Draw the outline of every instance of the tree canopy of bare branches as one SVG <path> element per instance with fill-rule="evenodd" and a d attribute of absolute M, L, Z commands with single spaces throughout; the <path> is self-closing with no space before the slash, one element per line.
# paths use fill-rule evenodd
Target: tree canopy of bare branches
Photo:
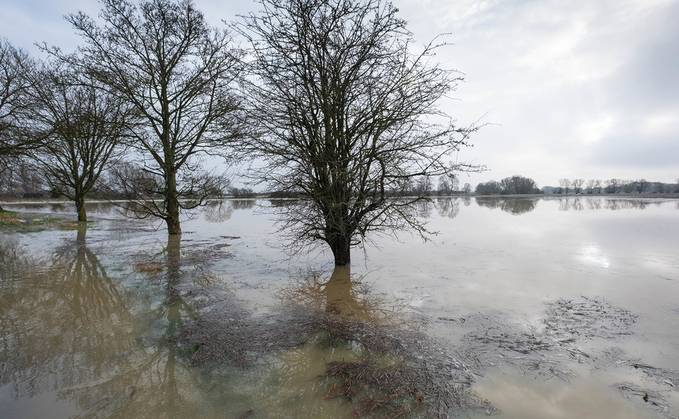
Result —
<path fill-rule="evenodd" d="M 569 194 L 568 193 L 570 189 L 571 183 L 570 179 L 566 178 L 561 178 L 563 179 L 559 179 L 559 187 L 563 190 L 565 194 Z"/>
<path fill-rule="evenodd" d="M 643 178 L 641 178 L 635 182 L 635 186 L 638 193 L 643 193 L 651 184 L 650 182 Z"/>
<path fill-rule="evenodd" d="M 459 178 L 455 175 L 450 176 L 446 175 L 439 176 L 438 185 L 438 193 L 441 195 L 449 195 L 453 193 L 458 190 L 459 186 Z"/>
<path fill-rule="evenodd" d="M 242 122 L 238 116 L 241 103 L 233 88 L 234 83 L 241 71 L 241 52 L 231 47 L 231 38 L 228 32 L 211 28 L 206 22 L 203 15 L 190 0 L 142 0 L 138 7 L 125 0 L 102 0 L 103 8 L 100 17 L 105 23 L 101 27 L 83 12 L 69 15 L 67 19 L 85 40 L 85 45 L 80 47 L 76 56 L 65 57 L 58 51 L 52 51 L 63 58 L 74 62 L 113 92 L 134 106 L 145 122 L 134 131 L 134 145 L 145 155 L 140 164 L 154 178 L 161 179 L 156 192 L 162 199 L 162 203 L 144 196 L 135 196 L 143 215 L 152 215 L 165 220 L 170 235 L 181 234 L 180 211 L 202 204 L 210 194 L 211 188 L 202 189 L 206 176 L 198 176 L 201 154 L 219 152 L 223 146 L 239 138 Z"/>
<path fill-rule="evenodd" d="M 582 187 L 585 182 L 585 180 L 581 178 L 577 178 L 572 180 L 571 184 L 573 188 L 574 193 L 579 195 L 582 191 Z"/>
<path fill-rule="evenodd" d="M 620 189 L 623 182 L 622 180 L 614 178 L 612 178 L 604 181 L 605 189 L 604 187 L 605 193 L 610 194 L 617 193 Z"/>
<path fill-rule="evenodd" d="M 25 124 L 26 116 L 30 114 L 31 102 L 28 92 L 30 88 L 30 74 L 35 70 L 35 61 L 22 49 L 13 47 L 6 39 L 0 38 L 0 170 L 2 170 L 8 157 L 17 155 L 24 151 L 35 147 L 32 136 L 28 134 Z"/>
<path fill-rule="evenodd" d="M 434 52 L 446 44 L 429 43 L 419 53 L 413 53 L 411 34 L 391 3 L 374 0 L 261 0 L 262 12 L 244 17 L 239 29 L 252 43 L 254 79 L 250 87 L 253 119 L 262 122 L 259 133 L 250 146 L 249 151 L 268 160 L 268 165 L 261 175 L 275 189 L 301 192 L 309 198 L 304 207 L 283 215 L 283 228 L 292 236 L 295 248 L 319 241 L 330 245 L 336 265 L 349 265 L 351 247 L 360 244 L 372 232 L 413 228 L 424 233 L 424 227 L 406 208 L 409 203 L 422 197 L 391 199 L 388 192 L 423 176 L 434 177 L 477 168 L 466 164 L 451 164 L 449 157 L 464 146 L 475 126 L 459 128 L 435 104 L 454 88 L 461 78 L 459 73 L 441 68 L 433 59 Z"/>
<path fill-rule="evenodd" d="M 120 155 L 120 144 L 125 137 L 129 136 L 130 124 L 135 117 L 132 107 L 118 97 L 104 90 L 92 80 L 77 74 L 65 62 L 47 62 L 34 74 L 30 91 L 35 105 L 29 119 L 31 123 L 31 129 L 41 146 L 31 154 L 39 163 L 45 179 L 53 192 L 66 197 L 75 202 L 79 221 L 88 221 L 84 205 L 85 196 L 95 185 L 103 170 Z"/>

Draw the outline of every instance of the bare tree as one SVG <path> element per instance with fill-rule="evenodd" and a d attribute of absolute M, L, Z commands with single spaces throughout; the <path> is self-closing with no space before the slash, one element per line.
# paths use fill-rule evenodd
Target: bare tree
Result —
<path fill-rule="evenodd" d="M 127 209 L 137 209 L 133 212 L 140 218 L 144 218 L 144 214 L 150 216 L 152 208 L 147 211 L 140 207 L 146 202 L 152 201 L 156 199 L 163 199 L 159 192 L 164 179 L 154 173 L 145 170 L 134 162 L 127 161 L 123 161 L 112 167 L 106 174 L 106 178 L 104 183 L 107 191 L 107 195 L 133 202 L 134 204 L 123 206 Z M 138 201 L 137 197 L 144 198 Z"/>
<path fill-rule="evenodd" d="M 35 103 L 30 118 L 32 130 L 40 141 L 41 147 L 31 155 L 39 161 L 41 170 L 53 193 L 64 196 L 75 202 L 78 221 L 88 221 L 84 204 L 86 195 L 95 185 L 104 169 L 117 158 L 122 150 L 118 148 L 123 137 L 128 136 L 130 124 L 135 115 L 130 107 L 118 97 L 107 92 L 87 78 L 79 79 L 77 74 L 63 62 L 47 62 L 40 70 L 35 72 L 30 92 Z"/>
<path fill-rule="evenodd" d="M 35 170 L 35 162 L 24 156 L 6 156 L 6 159 L 9 163 L 4 170 L 0 172 L 0 194 L 7 196 L 17 196 L 27 198 L 31 198 L 44 197 L 47 192 L 45 188 L 44 179 L 39 172 Z"/>
<path fill-rule="evenodd" d="M 415 193 L 419 196 L 430 196 L 432 189 L 432 183 L 430 177 L 424 175 L 417 178 L 415 185 Z"/>
<path fill-rule="evenodd" d="M 626 180 L 621 186 L 623 191 L 626 193 L 630 193 L 634 191 L 636 187 L 636 182 L 632 180 Z"/>
<path fill-rule="evenodd" d="M 559 185 L 562 190 L 566 192 L 563 193 L 568 194 L 571 185 L 571 181 L 567 178 L 562 178 L 564 179 L 559 179 Z"/>
<path fill-rule="evenodd" d="M 459 177 L 457 174 L 453 174 L 452 176 L 449 176 L 450 178 L 452 192 L 455 192 L 459 190 L 460 186 Z"/>
<path fill-rule="evenodd" d="M 438 191 L 440 195 L 449 195 L 453 193 L 458 190 L 459 186 L 459 180 L 456 174 L 451 175 L 443 175 L 439 176 Z"/>
<path fill-rule="evenodd" d="M 571 183 L 575 194 L 580 194 L 582 191 L 582 187 L 585 181 L 584 180 L 584 179 L 579 178 L 581 179 L 574 179 Z"/>
<path fill-rule="evenodd" d="M 441 195 L 448 195 L 451 193 L 452 189 L 451 187 L 449 178 L 446 176 L 441 176 L 439 177 L 438 188 L 438 194 Z"/>
<path fill-rule="evenodd" d="M 595 188 L 596 180 L 594 179 L 589 179 L 586 184 L 585 189 L 587 194 L 592 194 Z"/>
<path fill-rule="evenodd" d="M 157 202 L 164 200 L 163 191 L 165 181 L 163 177 L 155 171 L 131 161 L 126 161 L 117 164 L 109 170 L 102 188 L 103 192 L 110 198 L 128 200 L 122 207 L 125 214 L 129 216 L 143 219 L 153 216 L 158 209 Z M 224 191 L 229 185 L 229 181 L 222 175 L 201 171 L 192 172 L 187 170 L 178 176 L 178 183 L 183 185 L 183 208 L 192 208 L 208 202 L 207 197 L 220 197 L 224 195 Z"/>
<path fill-rule="evenodd" d="M 604 183 L 605 184 L 605 188 L 604 189 L 607 194 L 612 194 L 617 193 L 621 185 L 621 181 L 622 180 L 613 178 L 613 179 L 606 180 Z"/>
<path fill-rule="evenodd" d="M 638 180 L 635 183 L 636 189 L 638 193 L 642 193 L 650 186 L 650 182 L 643 178 Z"/>
<path fill-rule="evenodd" d="M 599 195 L 602 191 L 602 180 L 598 179 L 597 178 L 594 182 L 594 188 L 597 189 L 597 193 L 599 193 Z"/>
<path fill-rule="evenodd" d="M 56 55 L 75 62 L 113 92 L 134 106 L 146 123 L 134 131 L 135 144 L 146 157 L 142 160 L 143 169 L 162 181 L 153 195 L 162 196 L 162 203 L 136 196 L 140 209 L 165 221 L 170 235 L 181 234 L 180 211 L 202 204 L 209 195 L 211 189 L 197 189 L 204 182 L 194 182 L 196 178 L 205 180 L 206 174 L 197 177 L 201 154 L 219 153 L 221 147 L 240 137 L 242 122 L 237 116 L 240 108 L 240 101 L 231 88 L 241 69 L 241 52 L 230 47 L 231 39 L 227 32 L 211 28 L 190 0 L 142 0 L 138 7 L 125 0 L 102 0 L 103 9 L 100 15 L 105 24 L 101 27 L 83 12 L 66 16 L 87 43 L 79 48 L 78 57 L 65 57 L 57 50 L 52 50 Z"/>
<path fill-rule="evenodd" d="M 28 133 L 25 123 L 26 116 L 30 114 L 31 102 L 28 92 L 30 85 L 30 74 L 34 71 L 35 63 L 25 50 L 13 47 L 6 39 L 0 38 L 0 171 L 7 169 L 10 156 L 16 156 L 27 150 L 36 146 L 32 136 Z"/>
<path fill-rule="evenodd" d="M 465 183 L 463 187 L 463 193 L 466 194 L 467 194 L 471 193 L 471 185 L 469 183 Z"/>
<path fill-rule="evenodd" d="M 330 245 L 336 265 L 349 265 L 351 247 L 360 244 L 372 232 L 412 228 L 424 234 L 424 226 L 408 208 L 409 203 L 425 198 L 419 195 L 406 199 L 389 199 L 389 190 L 398 191 L 411 180 L 423 177 L 436 177 L 479 168 L 465 164 L 452 164 L 450 156 L 460 150 L 475 127 L 459 128 L 435 104 L 454 88 L 461 78 L 459 73 L 442 68 L 432 61 L 434 52 L 445 44 L 427 44 L 417 55 L 411 52 L 411 34 L 391 4 L 374 0 L 262 0 L 262 13 L 245 16 L 239 30 L 251 41 L 254 57 L 253 70 L 257 78 L 250 86 L 254 120 L 262 122 L 261 133 L 251 144 L 250 153 L 268 158 L 269 165 L 261 175 L 276 189 L 301 190 L 310 200 L 283 216 L 284 226 L 293 238 L 293 246 L 321 241 Z"/>

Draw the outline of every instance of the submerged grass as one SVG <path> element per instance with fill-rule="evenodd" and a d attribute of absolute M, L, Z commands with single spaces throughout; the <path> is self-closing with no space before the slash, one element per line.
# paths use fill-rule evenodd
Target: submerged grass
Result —
<path fill-rule="evenodd" d="M 0 210 L 0 229 L 10 232 L 28 233 L 29 232 L 39 232 L 49 228 L 70 229 L 77 229 L 78 223 L 74 221 L 66 220 L 56 217 L 40 216 L 36 216 L 32 214 L 26 214 L 5 210 Z"/>

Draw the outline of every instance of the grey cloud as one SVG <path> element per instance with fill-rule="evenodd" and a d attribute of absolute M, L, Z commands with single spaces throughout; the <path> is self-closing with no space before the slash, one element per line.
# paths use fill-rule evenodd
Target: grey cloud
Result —
<path fill-rule="evenodd" d="M 628 167 L 654 169 L 671 168 L 676 167 L 679 160 L 679 137 L 674 134 L 659 136 L 649 136 L 631 134 L 608 137 L 598 145 L 589 159 L 589 163 L 610 167 Z"/>
<path fill-rule="evenodd" d="M 642 112 L 669 107 L 679 108 L 679 27 L 679 3 L 668 10 L 661 22 L 657 22 L 654 32 L 658 32 L 657 36 L 640 45 L 633 57 L 607 84 L 609 104 L 612 108 L 623 109 L 627 112 Z"/>

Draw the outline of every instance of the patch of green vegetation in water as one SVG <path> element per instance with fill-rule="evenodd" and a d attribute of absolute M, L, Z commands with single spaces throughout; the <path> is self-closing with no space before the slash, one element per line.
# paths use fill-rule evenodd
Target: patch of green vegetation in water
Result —
<path fill-rule="evenodd" d="M 20 213 L 12 211 L 2 210 L 0 213 L 0 229 L 10 232 L 25 233 L 31 233 L 43 231 L 50 227 L 55 227 L 63 229 L 76 229 L 78 224 L 61 218 L 45 216 L 41 217 L 37 217 L 33 215 Z"/>
<path fill-rule="evenodd" d="M 200 344 L 197 343 L 191 346 L 181 347 L 177 349 L 176 353 L 178 357 L 183 358 L 187 358 L 191 356 L 197 352 L 200 348 Z"/>

